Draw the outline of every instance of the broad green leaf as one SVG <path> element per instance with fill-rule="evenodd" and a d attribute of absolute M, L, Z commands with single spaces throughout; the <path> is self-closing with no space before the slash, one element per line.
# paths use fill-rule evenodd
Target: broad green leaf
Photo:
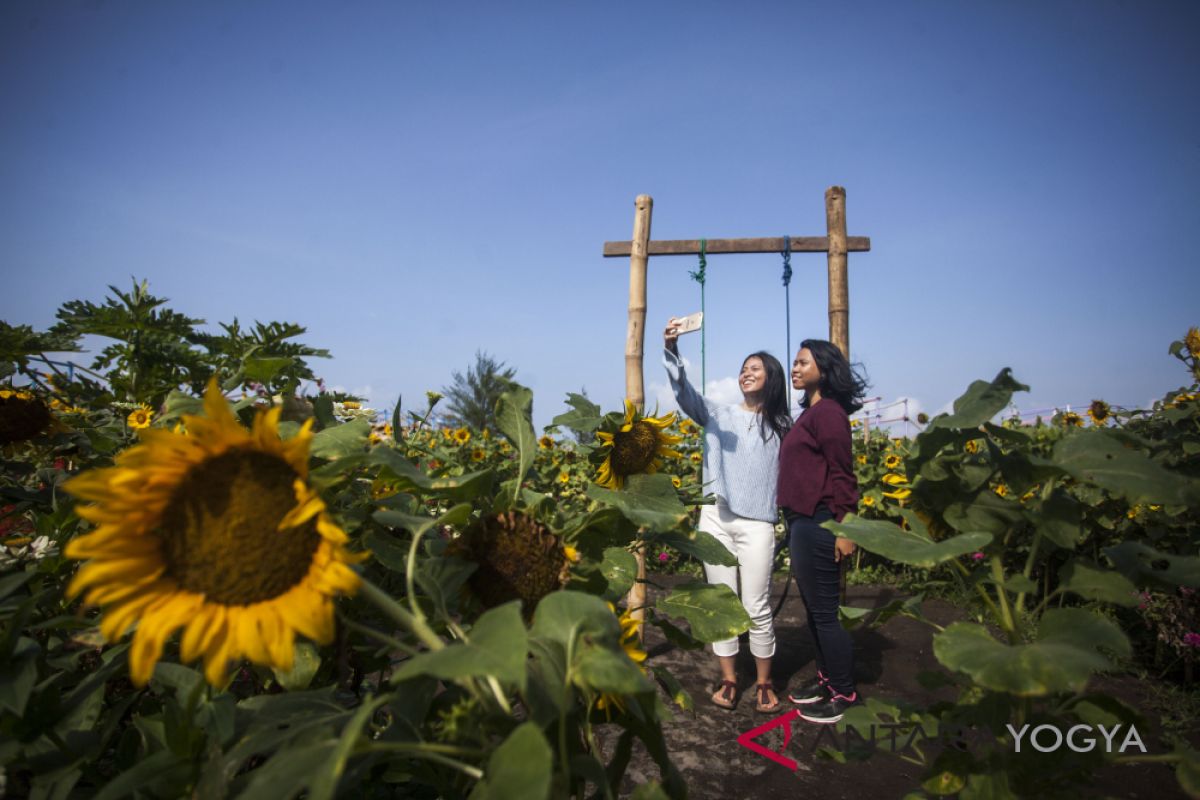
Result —
<path fill-rule="evenodd" d="M 586 438 L 590 434 L 599 426 L 603 418 L 600 406 L 592 402 L 585 397 L 575 393 L 569 393 L 567 397 L 567 404 L 571 406 L 572 410 L 559 415 L 553 418 L 552 425 L 559 425 L 564 426 Z"/>
<path fill-rule="evenodd" d="M 841 523 L 828 521 L 822 525 L 835 534 L 849 539 L 866 550 L 897 562 L 914 566 L 929 568 L 959 556 L 980 550 L 992 542 L 992 534 L 980 532 L 965 533 L 941 541 L 935 542 L 913 530 L 905 531 L 893 523 L 880 520 L 868 520 L 849 513 Z"/>
<path fill-rule="evenodd" d="M 243 368 L 245 380 L 269 385 L 279 373 L 296 363 L 296 359 L 288 357 L 256 357 L 252 356 L 244 359 Z"/>
<path fill-rule="evenodd" d="M 694 650 L 703 649 L 704 643 L 699 641 L 689 634 L 665 619 L 656 617 L 649 620 L 649 623 L 660 629 L 668 641 L 675 646 L 685 650 Z"/>
<path fill-rule="evenodd" d="M 487 469 L 458 476 L 431 477 L 419 469 L 394 448 L 386 447 L 376 447 L 371 450 L 369 462 L 387 467 L 391 472 L 399 491 L 415 494 L 432 494 L 460 501 L 470 501 L 491 489 L 494 476 L 493 470 Z"/>
<path fill-rule="evenodd" d="M 576 644 L 572 666 L 572 672 L 576 684 L 596 690 L 618 694 L 633 694 L 650 691 L 654 688 L 639 667 L 621 650 L 607 646 L 601 641 L 583 637 Z"/>
<path fill-rule="evenodd" d="M 635 557 L 627 551 L 621 548 L 607 548 L 604 552 L 604 558 L 600 565 L 600 570 L 609 584 L 609 594 L 618 596 L 626 594 L 633 585 L 637 578 L 637 562 Z"/>
<path fill-rule="evenodd" d="M 1082 506 L 1075 498 L 1060 488 L 1055 488 L 1049 498 L 1038 505 L 1035 513 L 1029 513 L 1028 516 L 1041 534 L 1055 545 L 1065 549 L 1073 549 L 1081 539 L 1083 535 L 1082 521 L 1083 517 Z"/>
<path fill-rule="evenodd" d="M 531 419 L 533 398 L 532 391 L 524 386 L 515 386 L 500 396 L 496 406 L 496 422 L 499 429 L 509 440 L 519 456 L 518 480 L 523 477 L 532 463 L 537 451 L 537 442 Z"/>
<path fill-rule="evenodd" d="M 130 769 L 118 775 L 106 783 L 94 796 L 94 800 L 115 800 L 133 795 L 137 791 L 145 791 L 151 783 L 177 776 L 181 782 L 177 789 L 184 790 L 183 782 L 191 771 L 190 759 L 181 759 L 168 749 L 152 754 L 139 761 Z"/>
<path fill-rule="evenodd" d="M 1124 656 L 1129 654 L 1130 646 L 1125 634 L 1112 621 L 1081 609 L 1067 608 L 1047 611 L 1041 619 L 1037 640 L 1029 644 L 1007 645 L 994 639 L 983 626 L 973 623 L 954 623 L 934 636 L 934 654 L 942 664 L 951 669 L 969 675 L 974 682 L 986 688 L 1022 696 L 1039 696 L 1062 691 L 1083 691 L 1092 673 L 1112 668 L 1110 660 L 1098 650 L 1102 647 Z"/>
<path fill-rule="evenodd" d="M 1164 553 L 1139 542 L 1128 541 L 1103 550 L 1104 555 L 1112 561 L 1116 570 L 1137 583 L 1148 581 L 1173 589 L 1179 586 L 1200 589 L 1200 557 Z"/>
<path fill-rule="evenodd" d="M 1106 428 L 1092 428 L 1061 439 L 1053 449 L 1053 462 L 1079 480 L 1095 484 L 1127 499 L 1129 503 L 1200 505 L 1200 481 L 1169 471 L 1134 447 L 1133 442 Z"/>
<path fill-rule="evenodd" d="M 945 510 L 943 516 L 946 522 L 960 532 L 967 533 L 985 532 L 994 535 L 1002 535 L 1012 527 L 1023 520 L 1022 508 L 1019 503 L 998 496 L 990 490 L 982 490 L 968 502 L 959 502 L 949 505 Z"/>
<path fill-rule="evenodd" d="M 313 456 L 323 459 L 333 461 L 346 456 L 362 452 L 366 446 L 371 424 L 365 419 L 360 418 L 348 423 L 325 429 L 316 433 L 312 440 L 311 452 Z"/>
<path fill-rule="evenodd" d="M 0 709 L 7 709 L 18 717 L 23 715 L 37 678 L 37 658 L 41 648 L 34 639 L 20 637 L 12 656 L 4 663 L 0 665 Z"/>
<path fill-rule="evenodd" d="M 657 608 L 665 614 L 683 618 L 690 624 L 692 635 L 698 640 L 708 643 L 734 638 L 749 629 L 751 621 L 736 593 L 726 585 L 689 582 L 676 587 L 670 594 L 657 600 Z"/>
<path fill-rule="evenodd" d="M 611 641 L 615 644 L 619 641 L 620 627 L 616 618 L 605 602 L 596 596 L 570 591 L 558 591 L 548 595 L 541 600 L 536 608 L 530 633 L 532 637 L 555 642 L 565 651 L 581 633 L 602 637 Z"/>
<path fill-rule="evenodd" d="M 1072 592 L 1090 600 L 1095 600 L 1129 607 L 1137 604 L 1137 589 L 1133 582 L 1118 571 L 1101 568 L 1089 562 L 1079 559 L 1074 559 L 1065 566 L 1059 576 L 1060 586 L 1063 590 Z"/>
<path fill-rule="evenodd" d="M 650 534 L 645 537 L 647 542 L 668 545 L 707 564 L 713 564 L 725 566 L 738 566 L 739 562 L 729 549 L 711 534 L 705 531 L 691 530 L 686 532 L 676 531 Z"/>
<path fill-rule="evenodd" d="M 408 552 L 407 544 L 389 534 L 372 528 L 363 538 L 363 543 L 370 552 L 373 560 L 381 564 L 388 569 L 402 574 L 406 573 Z M 390 512 L 376 512 L 380 514 Z"/>
<path fill-rule="evenodd" d="M 525 722 L 517 727 L 501 745 L 490 756 L 484 777 L 477 783 L 470 795 L 470 800 L 545 800 L 549 797 L 552 779 L 553 755 L 551 748 L 540 728 L 533 722 Z"/>
<path fill-rule="evenodd" d="M 468 633 L 466 641 L 452 644 L 440 650 L 422 653 L 404 662 L 395 672 L 393 680 L 400 681 L 422 674 L 449 680 L 491 675 L 504 682 L 517 685 L 523 691 L 526 674 L 525 663 L 528 647 L 525 627 L 521 617 L 519 601 L 514 601 L 485 612 Z"/>
<path fill-rule="evenodd" d="M 1029 391 L 1029 387 L 1016 381 L 1012 376 L 1010 368 L 1004 368 L 991 383 L 980 380 L 974 381 L 963 395 L 954 401 L 952 414 L 936 416 L 929 424 L 929 429 L 946 428 L 975 428 L 988 421 L 1008 405 L 1014 391 Z"/>
<path fill-rule="evenodd" d="M 316 647 L 308 642 L 296 642 L 294 646 L 294 655 L 292 669 L 286 672 L 273 667 L 273 672 L 279 684 L 289 691 L 297 691 L 307 689 L 320 667 L 321 659 Z"/>
<path fill-rule="evenodd" d="M 687 509 L 681 502 L 669 475 L 661 474 L 633 475 L 626 478 L 624 490 L 611 490 L 592 483 L 587 489 L 587 496 L 618 508 L 634 525 L 644 526 L 651 530 L 668 530 L 674 528 L 687 518 Z"/>
<path fill-rule="evenodd" d="M 693 699 L 680 682 L 666 667 L 654 666 L 652 670 L 655 676 L 662 684 L 673 702 L 680 708 L 686 711 L 694 711 Z"/>

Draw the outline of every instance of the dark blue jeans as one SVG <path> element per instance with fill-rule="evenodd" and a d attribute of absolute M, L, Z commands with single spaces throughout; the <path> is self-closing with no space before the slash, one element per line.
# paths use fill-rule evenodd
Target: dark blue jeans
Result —
<path fill-rule="evenodd" d="M 834 535 L 819 525 L 833 517 L 825 505 L 819 505 L 814 516 L 788 515 L 789 543 L 792 570 L 807 612 L 807 623 L 815 644 L 817 668 L 828 678 L 833 690 L 848 697 L 854 693 L 852 640 L 839 621 L 840 582 L 841 564 L 835 561 Z"/>

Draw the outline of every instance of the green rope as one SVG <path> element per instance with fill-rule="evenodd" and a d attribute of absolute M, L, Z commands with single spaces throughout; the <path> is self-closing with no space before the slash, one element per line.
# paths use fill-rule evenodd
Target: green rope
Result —
<path fill-rule="evenodd" d="M 705 309 L 706 258 L 706 239 L 700 238 L 699 266 L 697 270 L 689 272 L 691 278 L 700 284 L 701 296 L 701 313 L 703 317 Z M 702 396 L 706 396 L 706 366 L 705 333 L 707 325 L 701 325 L 702 384 Z"/>

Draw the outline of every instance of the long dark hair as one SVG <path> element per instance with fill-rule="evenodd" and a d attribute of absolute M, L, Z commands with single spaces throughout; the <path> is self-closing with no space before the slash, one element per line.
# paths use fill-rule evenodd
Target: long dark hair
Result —
<path fill-rule="evenodd" d="M 849 415 L 862 408 L 864 396 L 869 384 L 861 372 L 862 364 L 851 365 L 838 347 L 826 340 L 807 339 L 801 342 L 799 349 L 808 349 L 812 355 L 820 374 L 820 382 L 819 389 L 822 399 L 828 398 L 836 401 Z M 806 392 L 801 404 L 804 409 L 809 408 L 809 399 Z"/>
<path fill-rule="evenodd" d="M 788 377 L 779 361 L 775 357 L 764 351 L 757 351 L 744 358 L 743 365 L 753 358 L 758 358 L 763 365 L 766 375 L 766 384 L 762 394 L 763 400 L 760 412 L 760 433 L 765 443 L 769 438 L 768 430 L 781 441 L 791 428 L 792 420 L 789 412 L 786 391 L 786 382 Z"/>

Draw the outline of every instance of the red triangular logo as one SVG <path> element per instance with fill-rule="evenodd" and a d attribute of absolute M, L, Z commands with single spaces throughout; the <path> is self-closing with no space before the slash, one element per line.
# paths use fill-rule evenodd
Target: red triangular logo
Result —
<path fill-rule="evenodd" d="M 798 767 L 797 762 L 784 756 L 779 752 L 770 750 L 752 740 L 772 729 L 783 725 L 784 730 L 784 738 L 781 750 L 787 748 L 791 738 L 791 721 L 799 717 L 799 710 L 794 708 L 786 713 L 764 724 L 742 734 L 738 737 L 737 742 L 748 749 L 769 759 L 794 772 Z"/>

